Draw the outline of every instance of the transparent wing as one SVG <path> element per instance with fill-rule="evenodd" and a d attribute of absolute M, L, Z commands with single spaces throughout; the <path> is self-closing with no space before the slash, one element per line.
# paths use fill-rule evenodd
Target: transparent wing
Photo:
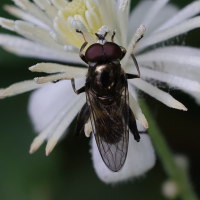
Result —
<path fill-rule="evenodd" d="M 115 102 L 111 105 L 103 105 L 97 97 L 88 89 L 86 93 L 87 102 L 90 108 L 92 126 L 97 145 L 102 158 L 105 163 L 109 169 L 115 172 L 119 171 L 123 166 L 125 162 L 128 150 L 129 130 L 128 124 L 129 120 L 129 116 L 128 111 L 129 113 L 128 90 L 128 86 L 123 86 L 120 92 L 118 97 Z"/>

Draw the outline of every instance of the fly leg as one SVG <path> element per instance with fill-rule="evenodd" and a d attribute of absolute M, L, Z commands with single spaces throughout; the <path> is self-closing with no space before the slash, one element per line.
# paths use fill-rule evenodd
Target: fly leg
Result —
<path fill-rule="evenodd" d="M 140 39 L 144 36 L 142 35 L 133 46 L 133 48 L 131 54 L 132 59 L 136 67 L 138 74 L 137 75 L 135 74 L 129 74 L 127 73 L 126 75 L 127 79 L 141 78 L 140 77 L 140 72 L 138 64 L 136 59 L 134 55 L 133 56 L 134 50 L 135 48 Z"/>
<path fill-rule="evenodd" d="M 134 55 L 133 56 L 133 52 L 132 50 L 131 56 L 133 60 L 137 70 L 138 74 L 132 74 L 126 73 L 127 80 L 128 79 L 140 78 L 140 70 L 136 59 Z"/>
<path fill-rule="evenodd" d="M 114 30 L 113 33 L 111 37 L 111 40 L 114 44 L 114 39 L 116 32 Z"/>
<path fill-rule="evenodd" d="M 75 80 L 73 77 L 71 80 L 72 87 L 75 93 L 78 94 L 85 92 L 85 86 L 82 87 L 78 90 L 76 90 L 75 84 Z"/>
<path fill-rule="evenodd" d="M 140 137 L 137 127 L 135 118 L 133 113 L 130 107 L 129 108 L 129 127 L 133 135 L 135 140 L 138 142 L 140 141 Z"/>
<path fill-rule="evenodd" d="M 141 134 L 148 134 L 148 133 L 147 129 L 146 131 L 138 131 L 140 135 Z"/>
<path fill-rule="evenodd" d="M 140 137 L 137 127 L 136 121 L 133 113 L 129 105 L 127 103 L 125 107 L 124 105 L 123 111 L 123 115 L 125 119 L 129 119 L 126 122 L 129 127 L 130 130 L 133 135 L 135 140 L 138 142 L 140 141 Z"/>
<path fill-rule="evenodd" d="M 87 45 L 88 43 L 85 37 L 85 36 L 82 31 L 81 31 L 77 29 L 76 30 L 77 33 L 81 33 L 83 37 L 85 42 L 83 44 L 81 47 L 79 54 L 80 58 L 87 64 L 88 64 L 88 62 L 85 57 L 86 56 L 82 54 L 82 53 L 84 49 Z"/>
<path fill-rule="evenodd" d="M 87 122 L 90 116 L 90 112 L 89 107 L 87 103 L 85 103 L 78 115 L 76 127 L 75 131 L 75 135 L 79 136 L 84 126 Z"/>

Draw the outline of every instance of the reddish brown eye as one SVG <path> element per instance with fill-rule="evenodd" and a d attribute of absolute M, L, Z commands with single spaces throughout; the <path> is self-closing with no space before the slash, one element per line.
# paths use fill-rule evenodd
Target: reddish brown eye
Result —
<path fill-rule="evenodd" d="M 91 45 L 87 50 L 85 54 L 85 57 L 87 61 L 92 62 L 96 62 L 102 59 L 103 53 L 103 46 L 100 44 L 96 43 L 96 44 Z"/>
<path fill-rule="evenodd" d="M 104 44 L 103 49 L 104 47 L 104 51 L 106 58 L 106 59 L 110 60 L 114 60 L 122 58 L 121 57 L 121 53 L 122 55 L 121 49 L 117 44 L 110 42 L 108 42 Z"/>

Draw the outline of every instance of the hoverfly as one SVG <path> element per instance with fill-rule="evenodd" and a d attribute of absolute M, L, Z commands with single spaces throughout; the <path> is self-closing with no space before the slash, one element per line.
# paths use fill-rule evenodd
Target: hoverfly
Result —
<path fill-rule="evenodd" d="M 133 134 L 134 138 L 138 143 L 140 140 L 140 136 L 138 132 L 135 117 L 129 105 L 128 83 L 126 79 L 132 79 L 141 77 L 138 65 L 132 50 L 131 56 L 137 69 L 138 75 L 125 73 L 121 66 L 120 62 L 124 57 L 126 53 L 126 49 L 122 46 L 118 46 L 114 41 L 115 32 L 112 33 L 111 42 L 107 42 L 106 39 L 107 32 L 103 35 L 95 33 L 98 39 L 98 42 L 89 46 L 84 55 L 83 54 L 84 49 L 88 43 L 82 31 L 77 30 L 75 31 L 83 35 L 84 41 L 79 53 L 80 58 L 88 65 L 88 71 L 86 77 L 86 81 L 84 86 L 77 91 L 75 87 L 75 80 L 71 79 L 72 86 L 75 93 L 79 94 L 85 91 L 86 95 L 86 102 L 82 108 L 78 115 L 75 133 L 78 136 L 89 119 L 91 120 L 93 134 L 94 134 L 99 151 L 104 162 L 111 171 L 116 172 L 122 168 L 125 162 L 128 150 L 129 134 L 129 128 Z"/>

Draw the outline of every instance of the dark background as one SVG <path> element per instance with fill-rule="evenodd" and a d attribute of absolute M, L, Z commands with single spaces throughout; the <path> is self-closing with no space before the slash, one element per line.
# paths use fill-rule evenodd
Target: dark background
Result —
<path fill-rule="evenodd" d="M 161 184 L 168 178 L 163 170 L 160 161 L 157 160 L 155 167 L 142 177 L 138 179 L 114 186 L 106 185 L 99 180 L 94 171 L 90 153 L 89 139 L 83 136 L 77 138 L 72 134 L 74 129 L 75 121 L 71 124 L 71 134 L 68 134 L 56 147 L 49 157 L 45 156 L 45 143 L 34 155 L 29 155 L 28 151 L 35 134 L 27 112 L 27 104 L 30 93 L 27 93 L 9 98 L 0 101 L 0 200 L 7 200 L 75 200 L 79 199 L 96 200 L 124 199 L 129 200 L 133 199 L 138 200 L 150 199 L 159 200 L 164 200 L 161 191 Z M 199 145 L 200 137 L 199 131 L 200 117 L 200 107 L 195 103 L 194 99 L 178 90 L 170 90 L 170 94 L 185 105 L 189 111 L 184 112 L 169 108 L 161 103 L 146 95 L 142 95 L 148 103 L 151 109 L 153 118 L 154 116 L 174 154 L 183 154 L 187 156 L 190 162 L 190 176 L 196 192 L 200 195 L 200 155 L 199 157 L 200 149 Z M 42 62 L 42 60 L 22 58 L 6 52 L 0 48 L 0 87 L 3 88 L 8 86 L 13 83 L 34 78 L 36 74 L 29 72 L 28 67 L 36 64 Z M 186 45 L 196 47 L 200 47 L 200 29 L 191 31 L 187 34 L 184 40 Z M 13 17 L 8 15 L 2 8 L 5 3 L 12 4 L 12 1 L 0 0 L 0 16 L 13 19 Z M 192 1 L 186 0 L 172 0 L 171 2 L 177 5 L 181 8 Z M 0 28 L 0 33 L 11 33 L 4 29 Z M 135 4 L 139 1 L 132 1 L 132 8 Z"/>

